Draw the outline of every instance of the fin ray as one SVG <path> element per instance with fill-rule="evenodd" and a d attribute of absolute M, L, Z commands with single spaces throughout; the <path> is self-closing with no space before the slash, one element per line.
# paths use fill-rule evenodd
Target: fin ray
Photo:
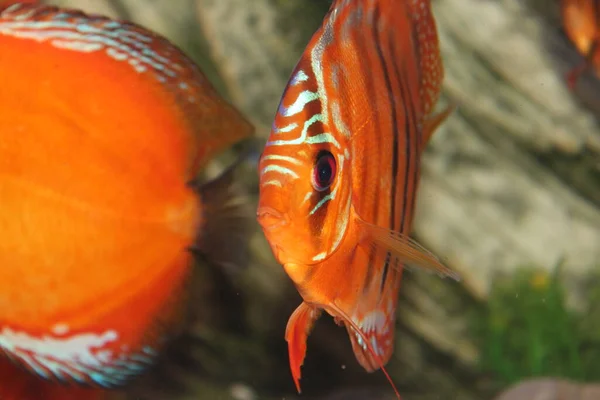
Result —
<path fill-rule="evenodd" d="M 357 217 L 357 221 L 363 232 L 363 243 L 368 245 L 386 249 L 394 256 L 404 263 L 427 270 L 435 272 L 443 277 L 449 277 L 455 280 L 460 281 L 460 276 L 454 271 L 453 271 L 441 263 L 438 258 L 413 239 L 408 236 L 367 222 Z"/>

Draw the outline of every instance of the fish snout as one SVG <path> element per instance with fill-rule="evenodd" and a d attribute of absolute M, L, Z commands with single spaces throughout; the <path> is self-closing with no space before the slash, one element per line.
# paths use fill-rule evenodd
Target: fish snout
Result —
<path fill-rule="evenodd" d="M 288 223 L 288 219 L 286 215 L 282 213 L 271 207 L 262 206 L 257 209 L 257 219 L 263 230 L 267 231 L 271 231 L 280 228 L 284 226 Z"/>

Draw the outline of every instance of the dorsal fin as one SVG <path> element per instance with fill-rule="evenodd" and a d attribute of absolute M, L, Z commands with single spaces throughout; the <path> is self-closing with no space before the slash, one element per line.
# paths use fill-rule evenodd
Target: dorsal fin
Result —
<path fill-rule="evenodd" d="M 407 2 L 410 16 L 413 21 L 413 35 L 416 39 L 417 55 L 419 59 L 419 67 L 421 75 L 421 91 L 420 96 L 422 100 L 423 111 L 424 115 L 430 114 L 438 100 L 440 95 L 444 76 L 444 72 L 439 45 L 436 25 L 432 11 L 430 0 L 412 0 Z"/>

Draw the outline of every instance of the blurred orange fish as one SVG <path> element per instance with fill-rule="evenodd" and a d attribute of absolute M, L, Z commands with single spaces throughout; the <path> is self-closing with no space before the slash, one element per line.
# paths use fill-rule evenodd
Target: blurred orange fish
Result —
<path fill-rule="evenodd" d="M 393 352 L 396 306 L 403 265 L 417 265 L 446 276 L 459 277 L 409 237 L 419 176 L 420 154 L 434 130 L 451 113 L 451 107 L 437 115 L 429 116 L 440 95 L 443 74 L 436 29 L 428 0 L 336 0 L 301 57 L 284 92 L 269 138 L 259 163 L 260 193 L 257 217 L 276 257 L 295 284 L 304 301 L 290 317 L 286 330 L 292 374 L 299 392 L 300 368 L 305 357 L 307 336 L 323 309 L 347 327 L 357 361 L 369 372 L 386 365 Z"/>
<path fill-rule="evenodd" d="M 561 0 L 561 12 L 564 29 L 568 37 L 574 44 L 578 51 L 585 57 L 585 61 L 580 65 L 572 69 L 567 75 L 567 81 L 569 88 L 573 89 L 580 75 L 589 68 L 593 68 L 596 75 L 600 77 L 600 48 L 598 44 L 600 37 L 600 0 Z"/>
<path fill-rule="evenodd" d="M 232 201 L 232 169 L 207 184 L 197 183 L 198 172 L 214 155 L 254 133 L 251 125 L 219 96 L 192 61 L 165 39 L 137 25 L 50 6 L 17 4 L 0 9 L 0 324 L 0 350 L 11 363 L 0 359 L 0 398 L 24 400 L 40 397 L 33 392 L 44 393 L 43 399 L 91 398 L 84 390 L 58 386 L 53 381 L 102 388 L 118 387 L 150 366 L 165 340 L 175 335 L 185 314 L 186 284 L 195 251 L 225 266 L 240 261 L 235 250 L 244 238 L 230 231 L 244 229 L 246 220 L 239 215 L 244 202 Z M 23 368 L 32 374 L 28 383 Z"/>
<path fill-rule="evenodd" d="M 37 3 L 40 1 L 38 0 L 0 0 L 0 7 L 2 7 L 19 3 L 26 4 L 30 4 Z"/>

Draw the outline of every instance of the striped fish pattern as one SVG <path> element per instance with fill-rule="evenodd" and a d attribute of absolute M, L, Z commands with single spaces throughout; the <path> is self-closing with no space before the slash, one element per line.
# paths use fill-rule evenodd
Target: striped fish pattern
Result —
<path fill-rule="evenodd" d="M 299 390 L 300 367 L 304 358 L 307 334 L 323 309 L 347 327 L 357 360 L 368 372 L 383 367 L 392 355 L 396 306 L 403 264 L 420 266 L 445 276 L 458 277 L 430 253 L 409 237 L 419 176 L 420 155 L 432 132 L 451 113 L 451 107 L 436 115 L 430 115 L 440 93 L 443 76 L 435 25 L 428 0 L 336 0 L 333 4 L 321 27 L 312 38 L 296 67 L 285 90 L 259 164 L 260 193 L 257 217 L 276 257 L 297 287 L 304 301 L 290 318 L 286 331 L 293 377 Z"/>
<path fill-rule="evenodd" d="M 561 0 L 561 13 L 563 26 L 568 37 L 574 44 L 577 49 L 585 58 L 583 62 L 568 72 L 566 77 L 569 88 L 573 90 L 580 75 L 587 70 L 592 69 L 596 76 L 600 76 L 600 0 Z"/>

